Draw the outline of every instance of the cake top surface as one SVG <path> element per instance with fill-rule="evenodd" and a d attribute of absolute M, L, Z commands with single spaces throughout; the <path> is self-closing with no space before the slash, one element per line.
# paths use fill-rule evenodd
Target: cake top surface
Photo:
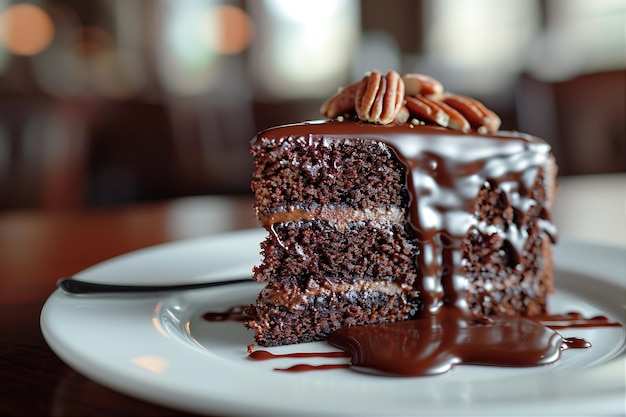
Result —
<path fill-rule="evenodd" d="M 434 125 L 405 123 L 375 124 L 352 119 L 314 120 L 272 127 L 259 132 L 256 138 L 274 138 L 278 139 L 291 137 L 328 136 L 343 138 L 357 137 L 361 138 L 382 139 L 386 137 L 397 137 L 421 135 L 442 138 L 463 138 L 472 137 L 485 140 L 486 143 L 495 140 L 507 140 L 531 143 L 545 144 L 546 142 L 540 138 L 516 131 L 499 131 L 492 133 L 465 132 Z"/>
<path fill-rule="evenodd" d="M 305 137 L 313 135 L 346 139 L 352 137 L 377 139 L 421 136 L 437 138 L 468 137 L 490 139 L 501 139 L 532 143 L 545 143 L 542 139 L 514 131 L 500 131 L 501 120 L 499 116 L 476 99 L 446 91 L 439 81 L 427 75 L 412 73 L 401 75 L 392 70 L 385 75 L 376 70 L 365 74 L 361 80 L 340 89 L 321 106 L 320 112 L 325 119 L 273 127 L 260 132 L 255 140 L 259 138 L 280 140 L 289 137 Z"/>

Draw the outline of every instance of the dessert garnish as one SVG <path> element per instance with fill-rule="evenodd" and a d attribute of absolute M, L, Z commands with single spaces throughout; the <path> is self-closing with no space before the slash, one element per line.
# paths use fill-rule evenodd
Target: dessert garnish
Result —
<path fill-rule="evenodd" d="M 258 133 L 249 146 L 255 166 L 250 186 L 255 194 L 255 213 L 268 234 L 260 244 L 262 260 L 253 270 L 253 279 L 266 284 L 245 312 L 250 317 L 245 323 L 259 346 L 270 347 L 325 340 L 351 354 L 350 369 L 389 375 L 419 376 L 440 374 L 460 364 L 507 366 L 538 366 L 557 362 L 563 350 L 590 347 L 586 340 L 561 336 L 550 325 L 585 326 L 586 322 L 574 316 L 554 317 L 548 313 L 548 296 L 554 290 L 552 247 L 558 237 L 551 219 L 557 166 L 550 144 L 539 138 L 517 132 L 499 131 L 501 119 L 478 100 L 447 91 L 441 82 L 423 74 L 372 71 L 356 82 L 343 88 L 321 106 L 322 116 L 332 120 L 310 121 L 273 127 Z M 306 363 L 278 370 L 293 372 L 321 369 Z M 276 354 L 250 350 L 250 359 L 274 359 Z M 322 366 L 329 370 L 349 364 Z"/>
<path fill-rule="evenodd" d="M 331 119 L 357 116 L 362 121 L 379 124 L 404 123 L 408 122 L 430 124 L 464 132 L 473 131 L 481 133 L 496 133 L 500 127 L 501 121 L 497 115 L 478 100 L 465 96 L 445 91 L 441 82 L 427 75 L 412 73 L 401 76 L 395 71 L 391 70 L 385 75 L 377 70 L 365 74 L 362 79 L 341 89 L 321 106 L 321 112 L 323 116 Z"/>

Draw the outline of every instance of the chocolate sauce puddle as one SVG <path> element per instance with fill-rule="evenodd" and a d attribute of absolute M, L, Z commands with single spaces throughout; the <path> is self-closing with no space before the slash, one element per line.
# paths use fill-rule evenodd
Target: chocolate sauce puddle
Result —
<path fill-rule="evenodd" d="M 620 327 L 621 323 L 611 321 L 608 317 L 600 315 L 588 318 L 577 312 L 569 312 L 562 314 L 548 314 L 531 317 L 467 317 L 460 309 L 443 307 L 435 314 L 430 314 L 418 319 L 400 322 L 348 327 L 334 332 L 329 336 L 328 343 L 342 351 L 328 352 L 298 352 L 277 354 L 264 350 L 251 350 L 247 358 L 258 361 L 285 358 L 332 358 L 351 357 L 350 364 L 324 364 L 320 365 L 300 364 L 273 370 L 284 372 L 303 372 L 349 368 L 358 372 L 381 375 L 410 377 L 438 375 L 447 372 L 458 365 L 473 365 L 515 367 L 541 366 L 557 362 L 564 350 L 591 348 L 591 343 L 585 339 L 574 337 L 563 338 L 556 330 L 569 328 Z M 245 321 L 245 306 L 235 306 L 225 311 L 203 313 L 202 318 L 210 322 Z"/>
<path fill-rule="evenodd" d="M 443 308 L 437 313 L 421 319 L 370 326 L 357 326 L 342 329 L 331 334 L 328 341 L 331 345 L 351 353 L 351 367 L 358 372 L 398 376 L 428 376 L 442 374 L 461 364 L 514 367 L 525 367 L 551 364 L 559 360 L 563 349 L 581 348 L 589 346 L 574 339 L 564 339 L 556 332 L 537 322 L 517 317 L 493 317 L 483 320 L 469 318 L 452 309 Z"/>
<path fill-rule="evenodd" d="M 570 312 L 563 314 L 549 314 L 530 317 L 528 318 L 542 324 L 555 330 L 571 328 L 609 327 L 621 327 L 623 324 L 616 322 L 612 322 L 608 317 L 601 315 L 589 318 L 584 317 L 581 313 L 575 312 Z"/>
<path fill-rule="evenodd" d="M 310 358 L 321 357 L 325 358 L 329 357 L 336 358 L 349 357 L 348 353 L 343 351 L 333 352 L 299 352 L 280 354 L 275 354 L 265 350 L 256 350 L 249 353 L 248 359 L 260 361 L 273 359 L 286 358 Z M 319 365 L 301 364 L 297 364 L 290 367 L 284 368 L 274 368 L 275 371 L 290 372 L 294 373 L 299 372 L 306 372 L 313 371 L 350 368 L 350 364 L 325 364 Z"/>
<path fill-rule="evenodd" d="M 299 352 L 280 354 L 275 354 L 265 350 L 255 350 L 249 354 L 248 358 L 254 360 L 260 361 L 265 360 L 284 358 L 301 358 L 324 357 L 348 357 L 347 353 L 342 351 L 340 352 Z"/>
<path fill-rule="evenodd" d="M 562 346 L 561 347 L 562 350 L 571 349 L 591 348 L 591 343 L 585 339 L 581 338 L 574 337 L 564 338 Z"/>
<path fill-rule="evenodd" d="M 225 311 L 215 312 L 212 311 L 204 313 L 202 316 L 203 319 L 210 322 L 216 322 L 231 321 L 244 322 L 248 319 L 245 313 L 245 306 L 234 306 Z"/>
<path fill-rule="evenodd" d="M 290 372 L 296 373 L 299 372 L 304 372 L 324 370 L 343 369 L 350 368 L 350 364 L 332 364 L 316 365 L 302 364 L 298 364 L 287 368 L 274 368 L 275 371 Z"/>

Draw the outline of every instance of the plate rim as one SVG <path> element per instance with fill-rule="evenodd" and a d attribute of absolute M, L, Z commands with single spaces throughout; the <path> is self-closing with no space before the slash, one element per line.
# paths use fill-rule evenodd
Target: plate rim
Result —
<path fill-rule="evenodd" d="M 154 395 L 153 390 L 162 391 L 159 383 L 133 389 L 122 388 L 108 377 L 104 377 L 85 367 L 80 361 L 63 351 L 63 345 L 68 341 L 61 341 L 49 322 L 50 309 L 55 308 L 54 303 L 64 296 L 56 289 L 45 302 L 40 315 L 40 326 L 45 339 L 53 351 L 65 362 L 80 373 L 116 391 L 168 407 L 199 413 L 216 412 L 228 414 L 254 414 L 259 411 L 253 406 L 239 405 L 237 409 L 232 408 L 232 401 L 213 398 L 210 410 L 203 405 L 192 402 L 196 398 L 173 398 L 169 395 Z M 211 242 L 219 242 L 225 239 L 254 239 L 258 244 L 266 232 L 262 229 L 255 228 L 166 243 L 152 246 L 115 257 L 91 266 L 75 275 L 87 280 L 94 275 L 100 277 L 102 268 L 105 269 L 119 261 L 132 260 L 134 256 L 152 256 L 156 253 L 187 245 L 193 245 Z M 603 245 L 562 238 L 555 250 L 555 258 L 559 259 L 559 251 L 563 253 L 569 250 L 587 250 L 591 248 L 595 250 L 616 250 L 618 254 L 626 254 L 626 248 Z M 562 409 L 553 407 L 552 401 L 536 402 L 523 409 L 524 414 L 555 414 L 562 413 Z M 626 355 L 623 351 L 619 357 L 594 367 L 592 373 L 615 372 L 610 368 L 626 367 Z M 608 395 L 602 402 L 607 412 L 614 412 L 619 405 L 623 406 L 624 397 Z M 616 282 L 613 276 L 606 277 L 601 274 L 600 279 L 610 285 L 616 285 L 620 288 L 626 288 L 626 283 L 620 281 Z M 264 409 L 263 413 L 281 414 L 294 412 L 278 407 L 268 410 Z M 488 416 L 490 409 L 480 409 L 477 414 Z M 570 267 L 575 270 L 579 267 L 575 261 Z M 584 410 L 584 404 L 577 404 L 578 410 Z M 572 402 L 577 403 L 589 398 L 579 398 Z M 555 261 L 555 270 L 563 269 Z M 431 408 L 427 412 L 437 414 L 439 413 Z M 495 414 L 502 414 L 503 409 L 498 409 Z M 600 411 L 595 405 L 594 413 Z M 326 414 L 329 410 L 325 410 L 319 414 Z M 569 369 L 558 372 L 568 373 Z M 341 415 L 355 414 L 347 412 Z M 144 300 L 151 300 L 149 296 Z"/>

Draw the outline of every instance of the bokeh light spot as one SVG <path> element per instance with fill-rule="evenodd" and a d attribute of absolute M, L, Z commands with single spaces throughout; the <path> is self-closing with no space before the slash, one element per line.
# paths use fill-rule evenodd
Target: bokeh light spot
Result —
<path fill-rule="evenodd" d="M 54 26 L 52 21 L 48 14 L 42 9 L 34 5 L 20 3 L 12 6 L 5 10 L 0 17 L 0 38 L 5 47 L 11 52 L 15 54 L 28 56 L 37 54 L 46 48 L 52 40 L 54 35 Z"/>
<path fill-rule="evenodd" d="M 254 30 L 252 21 L 248 14 L 239 7 L 227 5 L 222 5 L 214 8 L 206 14 L 206 18 L 202 20 L 203 26 L 201 30 L 203 40 L 216 52 L 221 54 L 230 55 L 241 53 L 248 47 L 252 39 Z"/>

